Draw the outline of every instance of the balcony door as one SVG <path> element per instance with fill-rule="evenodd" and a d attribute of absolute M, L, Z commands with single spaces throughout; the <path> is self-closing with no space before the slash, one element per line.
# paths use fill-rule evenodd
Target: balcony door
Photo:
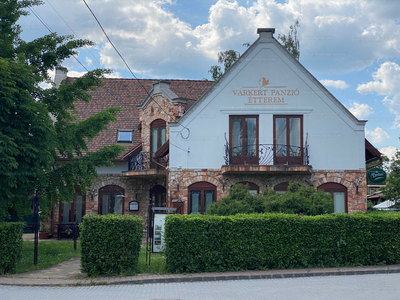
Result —
<path fill-rule="evenodd" d="M 153 163 L 153 159 L 155 154 L 160 147 L 166 142 L 166 123 L 165 121 L 161 119 L 157 119 L 151 123 L 151 135 L 150 140 L 151 138 L 150 149 L 150 161 L 152 162 L 150 166 L 152 169 L 160 167 L 157 164 Z"/>
<path fill-rule="evenodd" d="M 230 116 L 230 163 L 239 165 L 240 164 L 259 164 L 258 153 L 258 116 Z"/>
<path fill-rule="evenodd" d="M 303 116 L 274 116 L 274 164 L 289 165 L 303 165 L 303 133 Z"/>

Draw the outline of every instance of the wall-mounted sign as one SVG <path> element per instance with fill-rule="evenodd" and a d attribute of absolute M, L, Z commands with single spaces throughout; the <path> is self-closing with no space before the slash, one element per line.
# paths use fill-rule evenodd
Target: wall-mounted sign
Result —
<path fill-rule="evenodd" d="M 260 105 L 260 104 L 267 105 L 265 104 L 274 105 L 288 105 L 285 101 L 288 97 L 299 96 L 300 92 L 297 88 L 293 90 L 294 89 L 287 89 L 286 86 L 271 86 L 269 80 L 263 77 L 258 81 L 258 86 L 253 86 L 241 87 L 237 89 L 232 90 L 233 96 L 241 96 L 246 97 L 245 105 L 249 105 L 253 104 Z"/>
<path fill-rule="evenodd" d="M 375 183 L 381 183 L 385 181 L 386 179 L 386 174 L 384 170 L 378 168 L 374 168 L 370 170 L 369 170 L 367 175 L 369 180 Z"/>
<path fill-rule="evenodd" d="M 129 211 L 138 211 L 139 209 L 139 202 L 137 201 L 130 201 L 129 204 Z"/>

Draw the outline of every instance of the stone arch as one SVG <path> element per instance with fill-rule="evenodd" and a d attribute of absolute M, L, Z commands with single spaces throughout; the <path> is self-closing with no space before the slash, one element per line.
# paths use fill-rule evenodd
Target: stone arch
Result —
<path fill-rule="evenodd" d="M 286 177 L 281 177 L 271 181 L 270 183 L 269 181 L 268 187 L 272 189 L 279 184 L 287 182 L 296 182 L 300 185 L 307 185 L 306 178 L 301 176 L 284 176 Z"/>
<path fill-rule="evenodd" d="M 183 183 L 183 187 L 187 188 L 187 187 L 198 182 L 207 182 L 213 184 L 218 188 L 223 184 L 218 180 L 208 175 L 195 175 L 191 177 L 187 180 L 187 181 Z"/>
<path fill-rule="evenodd" d="M 240 182 L 249 182 L 259 186 L 261 192 L 265 186 L 265 184 L 258 178 L 257 178 L 250 176 L 239 176 L 241 177 L 237 177 L 229 178 L 229 186 L 233 185 Z"/>
<path fill-rule="evenodd" d="M 314 174 L 313 179 L 313 183 L 314 187 L 318 188 L 320 186 L 327 183 L 337 183 L 342 185 L 349 189 L 354 187 L 354 182 L 349 179 L 345 172 L 323 172 L 325 173 L 318 174 Z"/>
<path fill-rule="evenodd" d="M 111 185 L 115 185 L 119 186 L 125 190 L 128 189 L 128 185 L 125 178 L 117 176 L 100 176 L 93 184 L 93 189 L 98 190 L 102 187 L 104 186 Z"/>

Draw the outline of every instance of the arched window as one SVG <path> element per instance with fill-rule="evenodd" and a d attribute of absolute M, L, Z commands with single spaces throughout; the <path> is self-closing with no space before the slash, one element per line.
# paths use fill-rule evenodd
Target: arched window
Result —
<path fill-rule="evenodd" d="M 322 189 L 323 190 L 331 195 L 334 202 L 334 212 L 337 213 L 347 213 L 348 211 L 347 194 L 347 188 L 344 186 L 340 184 L 336 183 L 326 183 L 319 186 L 318 189 Z"/>
<path fill-rule="evenodd" d="M 282 194 L 286 192 L 288 187 L 289 182 L 283 182 L 275 186 L 274 187 L 274 192 L 275 190 L 278 194 Z"/>
<path fill-rule="evenodd" d="M 119 214 L 123 214 L 124 198 L 125 197 L 124 193 L 124 189 L 116 185 L 110 185 L 102 187 L 99 191 L 99 214 L 104 215 L 115 213 Z"/>
<path fill-rule="evenodd" d="M 166 142 L 166 124 L 165 120 L 159 119 L 157 119 L 151 123 L 151 138 L 150 136 L 151 141 L 150 146 L 151 156 L 153 156 L 158 149 Z"/>
<path fill-rule="evenodd" d="M 259 193 L 259 186 L 253 183 L 249 182 L 238 182 L 238 184 L 240 184 L 247 185 L 249 188 L 249 193 L 252 195 L 254 195 Z"/>
<path fill-rule="evenodd" d="M 216 196 L 216 186 L 210 183 L 206 182 L 198 182 L 189 186 L 189 199 L 188 214 L 206 214 L 209 207 L 215 200 Z"/>

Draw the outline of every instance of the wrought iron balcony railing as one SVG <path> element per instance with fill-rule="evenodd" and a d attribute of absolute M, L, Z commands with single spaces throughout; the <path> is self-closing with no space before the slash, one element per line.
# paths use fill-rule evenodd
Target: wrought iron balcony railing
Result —
<path fill-rule="evenodd" d="M 150 154 L 150 152 L 145 152 L 141 151 L 136 154 L 131 156 L 129 160 L 129 171 L 137 171 L 154 169 L 158 169 L 162 167 L 164 167 L 168 165 L 168 155 L 162 156 L 164 157 L 153 158 Z"/>
<path fill-rule="evenodd" d="M 225 147 L 225 155 L 224 157 L 226 165 L 243 165 L 247 164 L 260 165 L 309 165 L 308 145 L 307 144 L 303 147 L 289 145 L 271 144 L 246 145 L 235 147 L 231 147 L 227 141 Z"/>

